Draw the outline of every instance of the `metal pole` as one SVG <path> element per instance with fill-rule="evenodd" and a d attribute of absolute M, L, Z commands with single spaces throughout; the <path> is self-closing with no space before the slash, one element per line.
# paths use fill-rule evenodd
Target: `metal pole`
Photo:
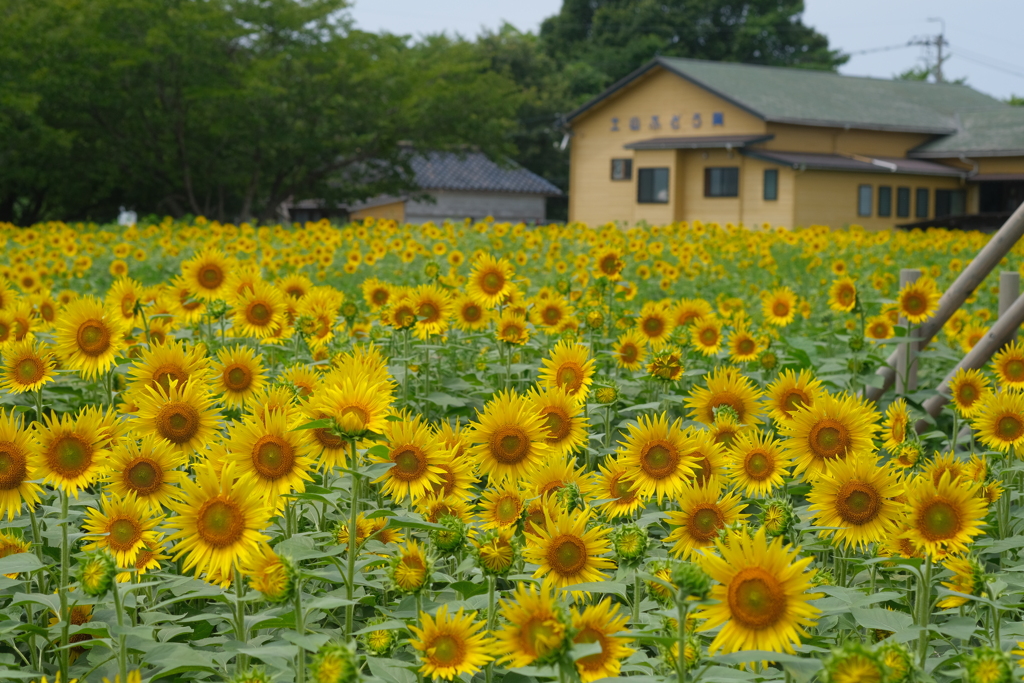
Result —
<path fill-rule="evenodd" d="M 917 389 L 917 382 L 918 366 L 917 357 L 920 346 L 917 342 L 907 341 L 897 347 L 899 355 L 897 359 L 896 374 L 896 390 L 898 394 L 907 394 Z M 918 269 L 900 269 L 899 286 L 901 291 L 906 285 L 917 281 L 921 277 L 922 271 Z M 914 336 L 918 336 L 916 330 L 910 330 L 909 321 L 901 315 L 898 323 L 903 326 L 909 337 L 913 331 Z"/>
<path fill-rule="evenodd" d="M 999 292 L 999 302 L 998 304 L 999 316 L 1001 319 L 1020 295 L 1020 274 L 1015 271 L 1004 271 L 1000 273 Z M 1009 342 L 1016 338 L 1017 334 L 1016 327 L 1004 341 L 1004 344 Z"/>
<path fill-rule="evenodd" d="M 918 328 L 914 336 L 920 337 L 919 348 L 923 348 L 941 328 L 1024 234 L 1024 203 L 1015 211 L 942 296 L 935 315 Z M 896 381 L 896 372 L 895 368 L 900 352 L 898 347 L 889 357 L 886 364 L 877 370 L 876 374 L 884 378 L 881 386 L 867 388 L 867 398 L 876 402 Z"/>
<path fill-rule="evenodd" d="M 951 380 L 959 369 L 979 369 L 987 363 L 993 354 L 997 352 L 1009 334 L 1024 322 L 1024 296 L 1020 296 L 999 318 L 989 331 L 947 375 L 937 390 L 938 394 L 924 401 L 923 407 L 933 418 L 938 416 L 942 409 L 950 399 L 948 393 Z M 920 420 L 915 425 L 919 434 L 929 427 L 926 421 Z"/>

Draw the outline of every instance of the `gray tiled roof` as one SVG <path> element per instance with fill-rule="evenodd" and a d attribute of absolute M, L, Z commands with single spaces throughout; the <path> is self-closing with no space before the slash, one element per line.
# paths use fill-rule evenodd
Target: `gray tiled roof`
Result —
<path fill-rule="evenodd" d="M 740 150 L 743 154 L 794 168 L 802 168 L 820 170 L 865 172 L 872 173 L 898 173 L 914 175 L 932 175 L 956 177 L 966 176 L 967 172 L 942 164 L 919 159 L 912 159 L 892 157 L 854 157 L 832 154 L 781 151 L 753 149 Z"/>
<path fill-rule="evenodd" d="M 540 176 L 510 161 L 506 167 L 500 166 L 482 153 L 470 152 L 460 155 L 448 152 L 432 152 L 413 157 L 411 162 L 416 184 L 423 190 L 450 190 L 504 192 L 561 196 L 561 192 L 557 187 Z"/>
<path fill-rule="evenodd" d="M 910 156 L 923 157 L 954 157 L 963 154 L 967 156 L 1024 156 L 1024 107 L 1006 106 L 1005 107 L 964 112 L 959 115 L 957 122 L 957 131 L 953 134 L 925 144 L 909 152 Z"/>
<path fill-rule="evenodd" d="M 775 135 L 762 135 L 731 135 L 676 137 L 659 137 L 626 144 L 622 147 L 627 149 L 646 150 L 681 149 L 722 148 L 742 147 L 749 144 L 771 140 Z"/>

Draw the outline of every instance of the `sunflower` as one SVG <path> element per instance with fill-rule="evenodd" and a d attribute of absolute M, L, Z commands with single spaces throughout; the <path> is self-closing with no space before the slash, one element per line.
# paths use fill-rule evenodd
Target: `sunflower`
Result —
<path fill-rule="evenodd" d="M 620 463 L 630 469 L 630 480 L 636 482 L 638 493 L 644 498 L 655 496 L 660 503 L 664 497 L 674 498 L 688 480 L 692 480 L 697 465 L 692 454 L 696 447 L 695 439 L 681 428 L 681 419 L 677 419 L 670 425 L 666 415 L 663 413 L 652 418 L 641 415 L 636 423 L 628 424 L 628 434 L 618 450 Z"/>
<path fill-rule="evenodd" d="M 587 445 L 588 423 L 582 404 L 560 387 L 550 387 L 539 391 L 533 390 L 526 396 L 544 421 L 548 434 L 545 441 L 549 447 L 551 455 L 556 457 L 568 454 Z"/>
<path fill-rule="evenodd" d="M 898 308 L 901 315 L 911 323 L 916 324 L 923 322 L 932 316 L 937 307 L 940 296 L 934 281 L 927 277 L 922 277 L 913 282 L 909 282 L 902 287 L 897 296 Z"/>
<path fill-rule="evenodd" d="M 390 577 L 397 590 L 408 593 L 417 593 L 428 583 L 432 570 L 432 563 L 423 546 L 412 538 L 404 545 L 399 547 L 391 557 Z"/>
<path fill-rule="evenodd" d="M 733 368 L 720 368 L 706 376 L 706 387 L 695 387 L 684 403 L 690 409 L 689 418 L 710 426 L 715 420 L 715 410 L 724 405 L 733 410 L 739 423 L 747 425 L 758 424 L 762 421 L 758 416 L 762 410 L 761 393 L 751 381 Z"/>
<path fill-rule="evenodd" d="M 486 328 L 491 321 L 493 316 L 492 312 L 467 295 L 461 295 L 453 301 L 454 319 L 456 327 L 464 331 L 471 332 L 478 331 Z"/>
<path fill-rule="evenodd" d="M 387 306 L 392 296 L 392 285 L 373 277 L 364 280 L 360 287 L 365 301 L 369 305 L 372 310 L 378 310 Z"/>
<path fill-rule="evenodd" d="M 543 327 L 550 333 L 556 333 L 574 313 L 573 307 L 560 295 L 556 295 L 543 299 L 534 299 L 534 306 L 531 317 L 535 324 Z"/>
<path fill-rule="evenodd" d="M 496 259 L 488 253 L 481 253 L 475 262 L 466 287 L 466 294 L 487 309 L 493 309 L 505 298 L 512 286 L 511 280 L 514 274 L 512 266 L 506 259 Z"/>
<path fill-rule="evenodd" d="M 676 347 L 668 347 L 656 353 L 647 364 L 647 372 L 652 377 L 665 382 L 673 382 L 679 379 L 682 375 L 684 371 L 682 359 L 682 353 Z"/>
<path fill-rule="evenodd" d="M 262 281 L 255 284 L 251 291 L 247 290 L 240 294 L 233 315 L 233 323 L 242 336 L 263 339 L 275 337 L 286 322 L 287 305 L 284 294 L 271 284 Z"/>
<path fill-rule="evenodd" d="M 675 307 L 672 313 L 672 319 L 677 327 L 683 327 L 689 325 L 695 320 L 701 318 L 706 317 L 712 313 L 712 307 L 705 299 L 690 299 L 682 298 Z"/>
<path fill-rule="evenodd" d="M 471 523 L 474 519 L 469 502 L 463 499 L 428 493 L 415 501 L 414 509 L 418 512 L 429 522 L 436 523 L 444 516 L 452 516 L 465 523 Z"/>
<path fill-rule="evenodd" d="M 163 516 L 154 516 L 149 506 L 139 501 L 132 493 L 124 497 L 103 495 L 100 500 L 100 508 L 88 508 L 84 522 L 85 535 L 83 540 L 90 543 L 83 548 L 87 550 L 106 549 L 112 554 L 120 567 L 132 566 L 143 549 L 157 544 L 159 537 L 156 528 L 162 520 Z"/>
<path fill-rule="evenodd" d="M 32 544 L 19 536 L 5 531 L 0 531 L 0 560 L 11 555 L 15 555 L 32 552 Z M 15 572 L 2 575 L 10 579 L 17 579 L 20 572 Z"/>
<path fill-rule="evenodd" d="M 585 508 L 580 512 L 559 511 L 557 517 L 546 516 L 545 524 L 533 535 L 528 535 L 524 556 L 527 561 L 539 566 L 533 577 L 550 576 L 562 587 L 605 580 L 606 576 L 602 570 L 615 568 L 614 562 L 601 556 L 612 550 L 609 538 L 610 528 L 599 525 L 586 529 L 593 512 L 590 508 Z"/>
<path fill-rule="evenodd" d="M 699 555 L 699 550 L 712 545 L 722 529 L 737 522 L 745 522 L 748 515 L 742 512 L 745 506 L 740 496 L 733 492 L 725 493 L 723 482 L 717 477 L 713 477 L 702 487 L 694 485 L 685 485 L 677 498 L 679 502 L 680 511 L 667 511 L 667 521 L 671 530 L 668 536 L 664 539 L 666 543 L 674 543 L 670 551 L 677 557 L 687 558 Z"/>
<path fill-rule="evenodd" d="M 712 315 L 697 319 L 693 322 L 690 331 L 690 338 L 693 346 L 705 356 L 714 356 L 721 350 L 723 343 L 722 322 Z"/>
<path fill-rule="evenodd" d="M 516 312 L 510 308 L 506 308 L 502 313 L 496 323 L 495 335 L 497 340 L 513 345 L 524 345 L 529 341 L 530 335 L 526 320 L 521 314 Z"/>
<path fill-rule="evenodd" d="M 984 568 L 975 556 L 968 556 L 963 558 L 953 557 L 947 558 L 944 563 L 944 568 L 953 573 L 949 580 L 941 582 L 941 585 L 949 590 L 969 596 L 982 597 L 986 595 L 987 588 Z M 944 598 L 938 602 L 938 607 L 945 609 L 954 609 L 962 606 L 970 602 L 969 598 L 953 595 Z"/>
<path fill-rule="evenodd" d="M 259 417 L 247 416 L 240 422 L 233 423 L 228 436 L 228 462 L 234 462 L 236 474 L 255 494 L 268 501 L 267 505 L 276 514 L 283 509 L 286 494 L 305 491 L 305 482 L 313 480 L 309 473 L 313 463 L 303 444 L 304 432 L 292 430 L 285 414 L 268 412 Z"/>
<path fill-rule="evenodd" d="M 11 343 L 3 354 L 3 369 L 0 387 L 12 393 L 20 393 L 39 390 L 45 383 L 54 381 L 55 358 L 53 354 L 39 342 L 32 340 Z"/>
<path fill-rule="evenodd" d="M 780 327 L 788 326 L 794 319 L 797 305 L 797 295 L 788 287 L 781 287 L 764 294 L 762 298 L 762 309 L 765 320 L 768 324 Z"/>
<path fill-rule="evenodd" d="M 621 517 L 631 517 L 635 511 L 643 505 L 643 499 L 639 493 L 637 483 L 629 478 L 632 469 L 627 465 L 617 460 L 607 458 L 604 464 L 599 465 L 599 471 L 594 484 L 594 494 L 596 499 L 608 501 L 597 507 L 603 516 L 610 519 Z"/>
<path fill-rule="evenodd" d="M 1024 345 L 1013 339 L 992 357 L 992 366 L 1000 387 L 1011 387 L 1017 390 L 1024 386 Z"/>
<path fill-rule="evenodd" d="M 45 414 L 42 422 L 35 423 L 39 444 L 39 449 L 34 468 L 37 474 L 42 474 L 44 483 L 56 487 L 77 498 L 79 491 L 96 481 L 106 465 L 108 441 L 102 427 L 100 415 L 88 410 L 83 410 L 76 416 L 65 414 L 58 418 L 55 413 Z"/>
<path fill-rule="evenodd" d="M 215 377 L 214 390 L 218 393 L 223 393 L 225 403 L 229 406 L 240 407 L 248 399 L 264 387 L 265 373 L 262 361 L 262 356 L 258 356 L 251 348 L 240 345 L 220 349 L 217 354 L 218 362 L 212 368 Z"/>
<path fill-rule="evenodd" d="M 181 468 L 188 462 L 187 454 L 177 449 L 168 441 L 154 434 L 147 434 L 139 441 L 134 438 L 119 439 L 115 445 L 108 461 L 108 466 L 103 475 L 105 490 L 111 494 L 122 498 L 132 494 L 142 503 L 147 505 L 155 512 L 166 506 L 179 495 L 180 485 L 189 477 Z"/>
<path fill-rule="evenodd" d="M 812 373 L 805 369 L 797 373 L 792 370 L 784 370 L 777 379 L 766 387 L 769 413 L 774 420 L 781 422 L 789 420 L 800 407 L 813 405 L 816 396 L 823 391 L 821 382 L 813 377 Z"/>
<path fill-rule="evenodd" d="M 571 620 L 558 601 L 561 592 L 555 579 L 549 576 L 539 585 L 518 582 L 513 592 L 499 603 L 500 614 L 507 623 L 496 634 L 495 651 L 506 653 L 498 662 L 514 668 L 524 667 L 538 661 L 545 662 L 551 660 L 566 647 L 571 627 Z"/>
<path fill-rule="evenodd" d="M 476 475 L 477 463 L 471 458 L 459 458 L 453 457 L 453 452 L 439 434 L 434 430 L 435 436 L 438 440 L 443 453 L 442 460 L 436 465 L 440 471 L 440 480 L 429 487 L 430 493 L 444 497 L 455 497 L 463 499 L 469 499 L 476 496 L 474 485 L 480 480 Z"/>
<path fill-rule="evenodd" d="M 937 485 L 928 477 L 917 477 L 908 484 L 906 493 L 909 525 L 903 536 L 932 557 L 966 552 L 974 536 L 984 533 L 981 528 L 987 509 L 986 499 L 980 494 L 978 483 L 960 480 L 954 482 L 948 472 L 943 474 Z"/>
<path fill-rule="evenodd" d="M 141 302 L 144 287 L 138 282 L 126 276 L 117 279 L 111 286 L 105 298 L 105 304 L 109 311 L 117 311 L 127 325 L 132 325 L 136 316 L 136 308 Z"/>
<path fill-rule="evenodd" d="M 907 437 L 907 429 L 909 425 L 910 418 L 905 399 L 899 398 L 891 403 L 886 412 L 886 418 L 883 424 L 883 434 L 884 440 L 883 447 L 890 453 L 896 453 Z"/>
<path fill-rule="evenodd" d="M 715 441 L 709 431 L 696 429 L 688 426 L 687 433 L 695 438 L 695 450 L 691 453 L 695 461 L 695 473 L 694 482 L 699 486 L 704 486 L 713 477 L 726 477 L 728 466 L 727 450 L 724 444 Z"/>
<path fill-rule="evenodd" d="M 572 607 L 570 611 L 574 633 L 573 642 L 577 644 L 597 644 L 601 647 L 599 652 L 579 658 L 575 661 L 582 683 L 587 683 L 608 677 L 617 677 L 621 669 L 621 661 L 636 651 L 627 645 L 634 639 L 616 634 L 626 631 L 628 616 L 620 613 L 619 606 L 612 603 L 611 598 L 605 598 L 600 603 L 588 605 L 581 612 Z"/>
<path fill-rule="evenodd" d="M 764 497 L 783 484 L 789 463 L 789 459 L 784 453 L 780 442 L 772 438 L 770 434 L 756 431 L 751 431 L 737 436 L 730 446 L 729 461 L 732 482 L 738 487 L 743 489 L 747 497 Z"/>
<path fill-rule="evenodd" d="M 378 381 L 368 374 L 353 373 L 339 381 L 328 384 L 318 390 L 311 400 L 310 410 L 318 413 L 325 417 L 333 418 L 339 430 L 352 437 L 362 436 L 369 432 L 382 433 L 386 424 L 392 398 L 392 390 L 390 383 Z"/>
<path fill-rule="evenodd" d="M 989 379 L 977 369 L 967 369 L 960 367 L 949 382 L 949 391 L 955 408 L 961 417 L 968 418 L 976 416 L 990 391 Z"/>
<path fill-rule="evenodd" d="M 173 380 L 166 392 L 162 387 L 149 386 L 136 397 L 138 405 L 136 428 L 140 436 L 153 434 L 167 440 L 178 450 L 189 453 L 202 450 L 218 433 L 218 412 L 214 405 L 214 400 L 205 384 L 194 380 L 181 384 Z"/>
<path fill-rule="evenodd" d="M 549 357 L 543 359 L 539 375 L 539 382 L 549 388 L 561 388 L 571 397 L 579 401 L 584 400 L 593 381 L 595 361 L 589 355 L 587 348 L 580 344 L 563 340 L 556 344 Z"/>
<path fill-rule="evenodd" d="M 114 364 L 116 358 L 125 345 L 124 338 L 127 330 L 123 319 L 108 312 L 96 297 L 86 295 L 80 297 L 63 309 L 56 325 L 55 347 L 66 368 L 79 371 L 85 378 L 92 378 L 109 370 Z"/>
<path fill-rule="evenodd" d="M 800 406 L 790 420 L 780 425 L 780 434 L 785 440 L 785 446 L 794 459 L 794 475 L 805 471 L 811 480 L 825 472 L 827 462 L 836 459 L 844 459 L 850 455 L 873 452 L 873 437 L 877 429 L 876 421 L 877 415 L 866 403 L 853 396 L 822 393 L 811 406 Z"/>
<path fill-rule="evenodd" d="M 178 541 L 173 549 L 175 560 L 184 557 L 183 571 L 195 570 L 196 575 L 204 573 L 208 579 L 217 579 L 219 583 L 230 583 L 234 568 L 248 563 L 261 542 L 270 540 L 262 532 L 268 524 L 271 512 L 255 492 L 255 482 L 250 478 L 236 480 L 234 467 L 228 464 L 218 476 L 211 464 L 205 463 L 196 468 L 195 481 L 184 480 L 181 500 L 171 502 L 170 507 L 177 514 L 166 521 L 166 526 L 175 531 L 166 539 L 170 542 Z"/>
<path fill-rule="evenodd" d="M 549 430 L 544 419 L 533 407 L 528 399 L 512 391 L 503 391 L 486 404 L 483 413 L 479 413 L 472 429 L 470 440 L 474 444 L 470 452 L 480 461 L 480 471 L 495 483 L 507 478 L 522 479 L 533 466 L 548 456 L 549 448 L 547 441 Z"/>
<path fill-rule="evenodd" d="M 826 472 L 813 481 L 808 500 L 811 504 L 810 511 L 815 512 L 815 525 L 834 528 L 820 530 L 819 535 L 823 537 L 834 537 L 836 543 L 862 548 L 890 537 L 897 531 L 898 521 L 903 513 L 901 503 L 896 501 L 904 492 L 899 476 L 891 466 L 881 464 L 872 453 L 828 462 Z"/>
<path fill-rule="evenodd" d="M 613 354 L 619 367 L 633 371 L 641 369 L 646 353 L 647 338 L 635 329 L 622 334 L 617 340 L 613 349 Z"/>
<path fill-rule="evenodd" d="M 739 326 L 733 332 L 730 336 L 728 343 L 730 358 L 733 362 L 738 363 L 750 362 L 756 360 L 763 349 L 757 338 L 752 335 L 745 327 Z"/>
<path fill-rule="evenodd" d="M 1005 453 L 1012 449 L 1016 451 L 1017 445 L 1024 442 L 1024 394 L 1011 390 L 1005 390 L 1000 392 L 987 394 L 981 402 L 972 424 L 982 442 L 991 448 Z"/>
<path fill-rule="evenodd" d="M 483 529 L 505 529 L 513 527 L 520 519 L 525 509 L 525 497 L 518 487 L 509 482 L 505 482 L 497 487 L 489 487 L 484 491 L 479 504 Z"/>
<path fill-rule="evenodd" d="M 295 365 L 287 367 L 281 371 L 278 377 L 278 381 L 284 382 L 292 387 L 299 398 L 303 399 L 307 398 L 315 392 L 321 383 L 321 378 L 312 368 L 302 365 Z"/>
<path fill-rule="evenodd" d="M 857 291 L 856 284 L 852 278 L 848 277 L 840 277 L 834 281 L 830 287 L 828 303 L 830 309 L 837 312 L 850 312 L 854 310 L 857 302 Z"/>
<path fill-rule="evenodd" d="M 181 264 L 182 274 L 191 292 L 200 298 L 208 301 L 223 298 L 228 272 L 232 270 L 234 264 L 220 250 L 213 248 L 207 248 Z"/>
<path fill-rule="evenodd" d="M 895 336 L 894 324 L 884 315 L 879 315 L 868 319 L 866 324 L 865 333 L 868 338 L 878 341 L 890 339 Z"/>
<path fill-rule="evenodd" d="M 649 301 L 642 306 L 636 325 L 635 331 L 640 335 L 655 349 L 659 349 L 666 344 L 671 336 L 674 326 L 667 304 Z"/>
<path fill-rule="evenodd" d="M 418 286 L 412 293 L 413 303 L 416 315 L 416 322 L 414 328 L 414 333 L 417 338 L 425 340 L 432 335 L 441 334 L 447 330 L 453 308 L 451 298 L 446 291 L 436 284 L 426 284 Z"/>
<path fill-rule="evenodd" d="M 793 653 L 793 644 L 799 644 L 801 636 L 807 636 L 806 629 L 815 625 L 815 619 L 821 611 L 809 603 L 822 595 L 809 593 L 815 570 L 809 569 L 813 556 L 800 558 L 798 549 L 783 545 L 783 538 L 777 537 L 769 544 L 764 529 L 759 529 L 751 539 L 746 533 L 732 534 L 727 545 L 724 541 L 716 541 L 718 554 L 707 553 L 698 558 L 699 565 L 718 583 L 711 588 L 712 604 L 699 610 L 697 617 L 705 620 L 701 630 L 710 630 L 721 627 L 708 649 L 712 655 L 722 649 L 727 653 L 744 650 L 757 650 Z"/>
<path fill-rule="evenodd" d="M 384 482 L 381 488 L 382 493 L 389 495 L 398 503 L 408 496 L 415 501 L 442 484 L 443 472 L 440 465 L 446 458 L 446 449 L 429 427 L 418 415 L 409 420 L 393 421 L 384 426 L 383 434 L 386 440 L 387 455 L 373 456 L 373 462 L 394 464 L 372 483 Z"/>
<path fill-rule="evenodd" d="M 420 653 L 421 665 L 418 672 L 433 679 L 451 680 L 460 675 L 473 675 L 494 658 L 494 642 L 484 629 L 485 622 L 475 620 L 477 612 L 465 613 L 462 607 L 449 617 L 447 605 L 441 605 L 433 618 L 425 612 L 420 613 L 421 628 L 411 624 L 409 628 L 414 637 L 410 641 L 410 645 Z"/>
<path fill-rule="evenodd" d="M 526 491 L 529 496 L 543 496 L 549 494 L 558 494 L 564 487 L 573 486 L 578 496 L 577 500 L 584 502 L 589 499 L 593 488 L 591 476 L 584 467 L 577 467 L 575 458 L 569 455 L 562 455 L 549 458 L 535 466 L 526 477 L 528 484 Z"/>
<path fill-rule="evenodd" d="M 33 481 L 39 478 L 38 466 L 39 445 L 32 431 L 24 429 L 22 419 L 13 410 L 9 413 L 0 407 L 0 517 L 5 513 L 9 521 L 21 512 L 24 503 L 33 508 L 38 504 L 41 487 Z"/>
<path fill-rule="evenodd" d="M 249 561 L 240 569 L 248 581 L 250 587 L 260 592 L 267 601 L 274 603 L 281 603 L 287 601 L 293 596 L 295 588 L 295 571 L 290 562 L 284 559 L 272 550 L 268 544 L 261 543 L 250 557 Z"/>
<path fill-rule="evenodd" d="M 129 372 L 132 390 L 140 393 L 147 387 L 159 387 L 165 391 L 169 390 L 171 381 L 177 381 L 181 386 L 192 379 L 205 383 L 210 375 L 210 364 L 204 345 L 187 346 L 185 342 L 176 343 L 172 342 L 142 350 L 141 355 L 133 362 Z"/>

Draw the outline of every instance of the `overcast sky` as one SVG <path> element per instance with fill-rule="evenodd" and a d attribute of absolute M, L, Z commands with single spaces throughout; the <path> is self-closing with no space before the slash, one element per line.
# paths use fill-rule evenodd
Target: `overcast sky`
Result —
<path fill-rule="evenodd" d="M 926 48 L 914 46 L 862 54 L 855 52 L 902 45 L 913 39 L 938 34 L 941 24 L 927 20 L 932 17 L 945 19 L 945 37 L 949 44 L 950 59 L 943 64 L 947 80 L 966 76 L 968 84 L 985 93 L 1004 99 L 1013 94 L 1024 96 L 1024 41 L 1018 37 L 1024 22 L 1024 0 L 805 0 L 804 22 L 828 37 L 832 46 L 854 55 L 839 71 L 845 74 L 888 78 L 911 67 L 923 65 Z M 418 35 L 445 31 L 473 38 L 484 28 L 495 28 L 506 20 L 522 30 L 536 31 L 541 21 L 559 10 L 562 0 L 409 0 L 355 0 L 351 13 L 358 27 L 366 30 Z"/>

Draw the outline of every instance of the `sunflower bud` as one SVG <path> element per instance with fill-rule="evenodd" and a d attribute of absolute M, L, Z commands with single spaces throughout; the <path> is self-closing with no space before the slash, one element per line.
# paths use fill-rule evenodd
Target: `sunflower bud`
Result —
<path fill-rule="evenodd" d="M 890 683 L 909 683 L 913 678 L 915 665 L 911 656 L 903 645 L 890 639 L 876 649 L 876 653 L 888 671 L 886 681 Z"/>
<path fill-rule="evenodd" d="M 759 357 L 758 362 L 761 368 L 765 370 L 772 370 L 776 368 L 778 364 L 778 357 L 772 350 L 765 350 Z"/>
<path fill-rule="evenodd" d="M 863 336 L 859 333 L 851 336 L 848 343 L 850 349 L 855 352 L 859 351 L 863 349 L 865 344 L 865 340 Z"/>
<path fill-rule="evenodd" d="M 604 316 L 600 311 L 592 310 L 586 314 L 586 321 L 587 327 L 594 330 L 603 328 L 604 324 Z"/>
<path fill-rule="evenodd" d="M 767 536 L 772 537 L 783 536 L 792 531 L 797 518 L 790 501 L 785 498 L 773 498 L 763 502 L 758 518 L 759 522 L 765 530 Z"/>
<path fill-rule="evenodd" d="M 313 659 L 310 669 L 310 676 L 308 680 L 318 683 L 353 683 L 359 679 L 358 670 L 354 648 L 348 645 L 339 643 L 329 643 L 320 649 Z"/>
<path fill-rule="evenodd" d="M 117 571 L 116 564 L 113 558 L 108 552 L 98 551 L 88 554 L 84 560 L 79 564 L 77 577 L 84 592 L 88 595 L 98 597 L 106 594 L 111 586 Z"/>
<path fill-rule="evenodd" d="M 986 646 L 982 646 L 975 649 L 964 661 L 965 683 L 1009 683 L 1014 680 L 1012 663 L 1005 652 Z"/>
<path fill-rule="evenodd" d="M 230 679 L 230 683 L 272 683 L 273 679 L 266 672 L 262 667 L 255 667 L 238 673 Z"/>
<path fill-rule="evenodd" d="M 440 271 L 440 267 L 436 262 L 430 261 L 424 267 L 424 273 L 428 278 L 433 279 L 439 275 Z"/>
<path fill-rule="evenodd" d="M 389 570 L 389 576 L 396 590 L 406 593 L 417 593 L 423 589 L 429 581 L 433 567 L 433 562 L 424 551 L 423 547 L 414 540 L 410 540 L 406 545 L 400 547 L 398 552 L 392 558 Z"/>
<path fill-rule="evenodd" d="M 716 422 L 723 418 L 727 418 L 738 424 L 742 424 L 740 417 L 735 408 L 727 404 L 722 404 L 713 407 L 712 411 L 714 420 Z"/>
<path fill-rule="evenodd" d="M 382 657 L 386 657 L 394 647 L 397 641 L 396 631 L 388 629 L 386 630 L 379 630 L 369 631 L 363 634 L 360 638 L 366 651 L 375 656 Z M 368 622 L 367 628 L 384 623 L 387 619 L 383 617 L 375 617 Z"/>
<path fill-rule="evenodd" d="M 856 357 L 852 357 L 848 359 L 847 367 L 849 371 L 853 374 L 861 374 L 864 370 L 866 366 L 865 362 L 861 359 Z"/>
<path fill-rule="evenodd" d="M 576 510 L 582 510 L 585 506 L 582 494 L 577 483 L 569 483 L 558 488 L 555 495 L 558 506 L 568 512 Z"/>
<path fill-rule="evenodd" d="M 647 593 L 660 604 L 665 607 L 673 606 L 675 603 L 676 591 L 665 586 L 662 582 L 670 584 L 674 586 L 672 582 L 672 576 L 675 562 L 668 560 L 654 560 L 648 566 L 648 573 L 660 580 L 660 582 L 650 581 L 646 581 Z"/>
<path fill-rule="evenodd" d="M 619 389 L 616 383 L 610 382 L 606 385 L 600 385 L 596 387 L 594 396 L 595 400 L 598 404 L 607 405 L 614 403 L 619 397 Z"/>
<path fill-rule="evenodd" d="M 638 567 L 642 562 L 649 546 L 649 539 L 647 530 L 634 523 L 630 523 L 618 527 L 609 535 L 620 565 L 630 568 Z"/>
<path fill-rule="evenodd" d="M 519 548 L 515 541 L 513 533 L 510 529 L 504 529 L 483 534 L 474 544 L 473 549 L 477 564 L 485 575 L 494 576 L 506 576 L 514 565 L 519 553 Z"/>
<path fill-rule="evenodd" d="M 836 585 L 835 579 L 834 575 L 830 569 L 819 569 L 811 579 L 811 583 L 812 587 Z"/>
<path fill-rule="evenodd" d="M 702 600 L 708 596 L 711 586 L 711 579 L 699 566 L 691 562 L 681 562 L 676 565 L 672 572 L 672 583 L 677 586 L 682 599 L 691 598 Z"/>
<path fill-rule="evenodd" d="M 429 535 L 432 543 L 442 556 L 451 556 L 458 552 L 466 542 L 467 533 L 466 525 L 459 519 L 452 515 L 444 515 L 436 522 L 445 529 L 432 529 Z"/>
<path fill-rule="evenodd" d="M 843 683 L 857 681 L 886 681 L 886 670 L 877 654 L 859 643 L 849 642 L 840 649 L 834 649 L 830 657 L 825 661 L 824 666 L 828 683 Z"/>
<path fill-rule="evenodd" d="M 297 571 L 290 558 L 277 555 L 273 550 L 264 549 L 256 554 L 243 569 L 250 587 L 260 592 L 265 600 L 275 604 L 287 602 L 293 598 L 296 585 Z"/>

